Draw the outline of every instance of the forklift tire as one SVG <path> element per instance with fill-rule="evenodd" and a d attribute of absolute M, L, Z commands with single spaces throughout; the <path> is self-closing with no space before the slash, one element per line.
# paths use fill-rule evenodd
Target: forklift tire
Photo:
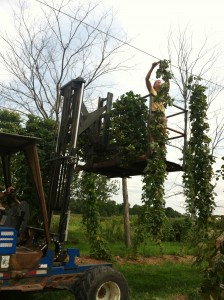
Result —
<path fill-rule="evenodd" d="M 128 300 L 129 298 L 128 285 L 126 280 L 120 272 L 116 271 L 111 267 L 103 266 L 98 266 L 100 267 L 95 267 L 85 272 L 78 280 L 75 285 L 73 290 L 76 300 Z"/>

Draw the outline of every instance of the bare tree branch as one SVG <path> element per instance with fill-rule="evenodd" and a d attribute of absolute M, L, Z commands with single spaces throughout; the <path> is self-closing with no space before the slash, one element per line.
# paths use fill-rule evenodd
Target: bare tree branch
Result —
<path fill-rule="evenodd" d="M 81 76 L 86 80 L 86 87 L 92 89 L 96 86 L 105 85 L 102 79 L 105 75 L 117 71 L 129 69 L 127 56 L 123 55 L 124 47 L 126 43 L 125 35 L 123 32 L 115 34 L 121 38 L 118 40 L 112 39 L 112 33 L 115 32 L 114 22 L 115 18 L 111 11 L 98 13 L 99 4 L 88 2 L 82 5 L 70 0 L 61 0 L 59 3 L 51 2 L 52 8 L 48 4 L 48 8 L 44 7 L 42 13 L 41 17 L 34 19 L 29 10 L 27 12 L 26 2 L 20 2 L 20 11 L 16 11 L 14 16 L 16 32 L 16 38 L 10 36 L 6 33 L 0 32 L 0 40 L 4 47 L 5 51 L 0 52 L 0 63 L 3 69 L 7 70 L 10 79 L 0 82 L 0 89 L 2 101 L 5 106 L 15 106 L 16 109 L 31 113 L 38 114 L 45 118 L 53 118 L 58 121 L 62 105 L 60 94 L 60 87 L 69 80 Z M 73 18 L 66 15 L 67 10 Z M 97 12 L 97 19 L 93 19 Z M 88 26 L 89 22 L 92 26 Z"/>
<path fill-rule="evenodd" d="M 187 26 L 184 30 L 179 27 L 179 33 L 175 36 L 170 29 L 170 32 L 168 38 L 168 50 L 170 59 L 172 63 L 172 69 L 174 76 L 173 81 L 178 87 L 180 97 L 182 97 L 182 102 L 185 109 L 188 109 L 188 104 L 190 96 L 190 92 L 187 88 L 189 77 L 193 75 L 207 78 L 210 76 L 209 80 L 203 81 L 203 83 L 207 88 L 208 112 L 214 110 L 215 103 L 223 90 L 221 86 L 210 83 L 218 80 L 216 73 L 219 66 L 219 58 L 223 55 L 219 44 L 210 46 L 208 44 L 209 39 L 206 36 L 202 41 L 201 46 L 197 49 L 195 49 L 193 41 L 193 35 L 189 33 L 189 27 Z M 212 118 L 216 120 L 215 129 L 213 125 L 210 134 L 212 141 L 211 148 L 212 146 L 212 152 L 224 138 L 224 120 L 215 113 Z"/>

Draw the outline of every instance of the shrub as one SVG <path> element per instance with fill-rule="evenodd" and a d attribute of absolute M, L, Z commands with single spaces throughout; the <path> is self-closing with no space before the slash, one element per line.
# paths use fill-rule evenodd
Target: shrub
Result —
<path fill-rule="evenodd" d="M 123 224 L 123 220 L 122 218 L 118 216 L 114 216 L 114 217 L 109 218 L 107 222 L 105 219 L 103 226 L 102 227 L 102 234 L 107 240 L 108 241 L 112 242 L 119 241 L 124 241 L 124 233 Z"/>
<path fill-rule="evenodd" d="M 162 241 L 177 242 L 185 242 L 189 240 L 189 236 L 191 235 L 191 222 L 188 216 L 183 218 L 167 218 L 164 225 L 163 230 L 163 232 Z"/>

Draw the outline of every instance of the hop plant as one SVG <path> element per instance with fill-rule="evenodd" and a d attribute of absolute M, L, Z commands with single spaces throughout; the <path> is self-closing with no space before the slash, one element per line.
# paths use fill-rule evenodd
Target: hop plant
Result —
<path fill-rule="evenodd" d="M 159 67 L 156 72 L 156 78 L 161 78 L 166 82 L 171 79 L 172 79 L 173 75 L 169 69 L 170 65 L 170 61 L 168 60 L 164 60 L 160 61 Z"/>

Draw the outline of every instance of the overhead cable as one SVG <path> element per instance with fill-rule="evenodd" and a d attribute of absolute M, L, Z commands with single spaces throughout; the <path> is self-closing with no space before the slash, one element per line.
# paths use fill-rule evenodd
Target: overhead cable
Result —
<path fill-rule="evenodd" d="M 161 59 L 151 54 L 146 51 L 135 46 L 116 37 L 90 24 L 71 15 L 50 5 L 40 0 L 34 0 L 37 2 L 48 7 L 49 8 L 54 10 L 62 14 L 79 22 L 86 25 L 87 26 L 104 34 L 105 35 L 110 37 L 120 42 L 125 45 L 134 49 L 135 50 L 140 52 L 144 54 L 152 57 L 156 59 L 157 60 L 161 60 Z M 204 78 L 202 78 L 199 76 L 201 79 L 211 84 L 215 85 L 224 89 L 224 86 L 213 82 Z M 184 70 L 172 64 L 171 65 L 171 66 L 180 70 L 184 72 L 186 72 L 186 70 Z M 190 72 L 189 72 L 192 76 L 196 76 L 197 78 L 197 75 L 195 75 Z"/>

